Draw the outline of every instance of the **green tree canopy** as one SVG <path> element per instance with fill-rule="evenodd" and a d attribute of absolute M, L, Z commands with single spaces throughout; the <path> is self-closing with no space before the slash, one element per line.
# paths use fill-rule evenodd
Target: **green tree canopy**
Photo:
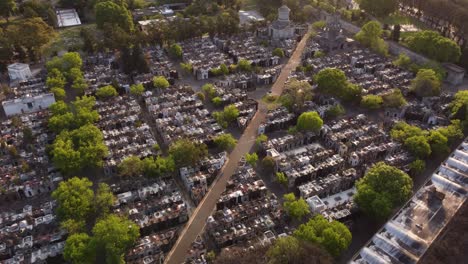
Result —
<path fill-rule="evenodd" d="M 438 32 L 426 30 L 422 31 L 419 31 L 407 38 L 406 41 L 408 45 L 411 49 L 428 57 L 431 59 L 436 60 L 440 62 L 451 62 L 455 63 L 459 61 L 461 54 L 461 50 L 459 46 L 453 41 L 448 38 L 441 36 Z"/>
<path fill-rule="evenodd" d="M 239 111 L 235 105 L 231 104 L 231 105 L 226 106 L 223 111 L 219 112 L 214 112 L 213 115 L 214 118 L 221 126 L 226 128 L 227 126 L 237 120 L 237 119 L 239 115 Z"/>
<path fill-rule="evenodd" d="M 70 74 L 75 78 L 82 75 L 81 70 L 83 64 L 81 56 L 78 52 L 68 52 L 60 57 L 56 56 L 54 57 L 46 63 L 46 67 L 48 72 L 52 71 L 52 70 L 56 69 L 66 76 L 68 79 Z"/>
<path fill-rule="evenodd" d="M 135 96 L 141 96 L 145 91 L 145 89 L 143 85 L 141 84 L 133 84 L 135 85 L 131 85 L 130 89 L 130 93 Z"/>
<path fill-rule="evenodd" d="M 16 10 L 16 2 L 13 0 L 0 0 L 0 16 L 4 17 L 7 21 L 8 22 L 9 17 L 14 14 L 14 13 Z"/>
<path fill-rule="evenodd" d="M 288 179 L 284 173 L 282 172 L 277 172 L 276 175 L 276 181 L 281 184 L 287 186 L 288 184 Z"/>
<path fill-rule="evenodd" d="M 69 236 L 66 241 L 64 249 L 63 254 L 64 259 L 72 263 L 91 263 L 92 261 L 90 258 L 90 249 L 89 245 L 90 245 L 91 238 L 88 234 L 84 233 L 77 233 Z"/>
<path fill-rule="evenodd" d="M 334 68 L 326 68 L 317 73 L 314 77 L 314 82 L 317 84 L 319 92 L 325 94 L 334 96 L 342 99 L 346 101 L 356 102 L 360 101 L 362 89 L 358 86 L 354 84 L 348 82 L 345 74 L 342 70 Z"/>
<path fill-rule="evenodd" d="M 112 1 L 104 1 L 96 4 L 94 10 L 95 8 L 96 22 L 98 28 L 103 29 L 105 24 L 116 25 L 122 29 L 127 32 L 132 32 L 134 27 L 132 17 L 130 11 L 126 8 L 124 4 L 118 4 Z"/>
<path fill-rule="evenodd" d="M 279 100 L 283 106 L 287 108 L 291 111 L 298 111 L 298 112 L 302 110 L 305 102 L 312 100 L 313 96 L 312 87 L 307 81 L 300 81 L 296 79 L 293 79 L 285 85 L 285 89 L 282 95 Z"/>
<path fill-rule="evenodd" d="M 257 146 L 261 146 L 262 144 L 263 143 L 268 141 L 268 136 L 264 134 L 259 134 L 261 135 L 257 136 L 256 140 L 256 144 Z"/>
<path fill-rule="evenodd" d="M 144 159 L 143 160 L 143 173 L 145 176 L 152 177 L 160 177 L 175 171 L 175 164 L 174 160 L 172 156 L 164 157 L 159 156 L 155 158 L 153 157 L 148 157 Z"/>
<path fill-rule="evenodd" d="M 382 95 L 383 103 L 385 107 L 396 108 L 398 108 L 406 105 L 408 103 L 407 102 L 402 93 L 401 90 L 397 89 L 394 89 L 392 92 Z"/>
<path fill-rule="evenodd" d="M 361 106 L 370 109 L 378 109 L 382 107 L 383 103 L 383 99 L 381 96 L 375 95 L 367 95 L 361 98 Z"/>
<path fill-rule="evenodd" d="M 383 33 L 383 31 L 378 21 L 370 21 L 364 25 L 361 29 L 355 36 L 356 40 L 357 40 L 364 45 L 371 48 L 374 51 L 383 55 L 388 55 L 388 46 L 385 42 L 381 37 Z M 377 0 L 380 1 L 382 0 Z"/>
<path fill-rule="evenodd" d="M 412 179 L 404 172 L 392 166 L 387 165 L 382 162 L 376 164 L 370 169 L 368 171 L 364 177 L 357 182 L 357 193 L 354 197 L 354 200 L 363 211 L 373 217 L 379 219 L 385 219 L 390 215 L 393 209 L 401 205 L 411 196 L 413 184 Z"/>
<path fill-rule="evenodd" d="M 325 251 L 321 248 L 309 242 L 302 240 L 298 239 L 293 236 L 285 236 L 277 239 L 267 252 L 268 263 L 273 264 L 282 264 L 286 263 L 303 264 L 330 264 L 334 262 L 332 257 Z"/>
<path fill-rule="evenodd" d="M 276 161 L 270 156 L 265 156 L 267 157 L 263 158 L 262 163 L 263 168 L 268 172 L 273 172 L 275 169 L 276 165 Z"/>
<path fill-rule="evenodd" d="M 139 157 L 135 156 L 130 156 L 126 158 L 118 165 L 119 175 L 122 176 L 128 176 L 132 177 L 139 176 L 143 173 L 143 162 Z"/>
<path fill-rule="evenodd" d="M 246 162 L 252 166 L 252 167 L 256 167 L 255 166 L 258 160 L 258 156 L 257 153 L 247 153 L 245 156 Z"/>
<path fill-rule="evenodd" d="M 196 164 L 205 157 L 206 157 L 208 153 L 206 145 L 193 142 L 188 139 L 180 139 L 170 144 L 169 152 L 172 156 L 177 167 L 192 166 Z"/>
<path fill-rule="evenodd" d="M 349 247 L 352 237 L 351 233 L 347 227 L 343 224 L 335 220 L 330 222 L 321 215 L 317 215 L 304 224 L 299 226 L 294 233 L 294 236 L 300 239 L 311 243 L 320 245 L 332 255 L 332 256 L 337 257 L 345 250 Z"/>
<path fill-rule="evenodd" d="M 294 193 L 290 193 L 283 196 L 284 200 L 283 206 L 285 209 L 288 215 L 295 219 L 302 219 L 302 218 L 310 213 L 310 210 L 308 205 L 306 201 L 302 198 L 296 199 Z"/>
<path fill-rule="evenodd" d="M 404 145 L 407 150 L 413 155 L 418 158 L 424 158 L 428 157 L 431 153 L 431 147 L 428 142 L 426 137 L 422 136 L 413 136 L 408 138 L 404 141 Z"/>
<path fill-rule="evenodd" d="M 434 131 L 430 131 L 427 141 L 429 144 L 431 149 L 431 153 L 435 154 L 436 155 L 445 155 L 449 154 L 450 150 L 448 146 L 448 141 L 447 137 L 443 135 L 443 134 L 436 130 L 432 130 Z"/>
<path fill-rule="evenodd" d="M 216 96 L 216 90 L 213 84 L 208 83 L 202 86 L 202 90 L 206 95 L 210 100 Z"/>
<path fill-rule="evenodd" d="M 419 175 L 420 174 L 425 170 L 426 166 L 425 160 L 417 159 L 415 160 L 409 164 L 409 167 L 411 174 L 415 175 Z"/>
<path fill-rule="evenodd" d="M 422 69 L 418 71 L 418 72 L 415 78 L 411 84 L 411 90 L 416 94 L 421 97 L 436 96 L 440 95 L 441 83 L 433 69 Z"/>
<path fill-rule="evenodd" d="M 323 121 L 317 112 L 313 111 L 315 112 L 306 112 L 301 114 L 298 119 L 297 124 L 296 126 L 298 130 L 306 132 L 315 132 L 315 133 L 319 132 L 323 124 Z"/>
<path fill-rule="evenodd" d="M 459 140 L 463 139 L 464 136 L 463 131 L 460 120 L 455 119 L 451 121 L 451 124 L 445 127 L 441 127 L 436 130 L 441 133 L 443 135 L 448 139 L 448 144 L 452 144 Z"/>
<path fill-rule="evenodd" d="M 236 145 L 237 144 L 237 140 L 230 134 L 222 134 L 214 138 L 214 142 L 217 146 L 219 148 L 224 151 L 232 151 Z"/>
<path fill-rule="evenodd" d="M 284 53 L 284 51 L 280 48 L 275 48 L 272 53 L 273 56 L 276 56 L 282 58 L 285 56 Z"/>
<path fill-rule="evenodd" d="M 183 55 L 183 51 L 182 47 L 178 44 L 174 43 L 176 44 L 172 44 L 169 49 L 169 54 L 174 58 L 176 58 L 181 59 Z"/>
<path fill-rule="evenodd" d="M 55 166 L 63 172 L 67 174 L 74 172 L 77 172 L 86 167 L 101 167 L 103 164 L 103 158 L 107 155 L 108 151 L 107 147 L 103 142 L 103 136 L 100 129 L 91 124 L 87 124 L 75 130 L 70 131 L 64 130 L 57 136 L 53 144 L 51 153 L 53 157 L 52 159 Z"/>
<path fill-rule="evenodd" d="M 107 85 L 98 89 L 96 92 L 96 96 L 101 99 L 103 100 L 111 98 L 117 96 L 118 94 L 117 90 L 111 85 Z"/>
<path fill-rule="evenodd" d="M 250 61 L 249 63 L 249 61 L 245 59 L 241 59 L 241 61 L 240 59 L 237 65 L 237 69 L 239 69 L 240 71 L 247 72 L 251 72 L 252 70 L 252 66 Z"/>
<path fill-rule="evenodd" d="M 106 263 L 122 263 L 123 261 L 124 255 L 129 248 L 135 243 L 139 236 L 139 227 L 133 222 L 124 218 L 112 214 L 98 221 L 92 229 L 93 236 L 91 241 L 96 253 L 99 252 L 98 258 L 105 258 Z"/>
<path fill-rule="evenodd" d="M 153 78 L 153 86 L 158 89 L 165 89 L 169 87 L 170 85 L 170 84 L 164 76 L 157 76 Z"/>
<path fill-rule="evenodd" d="M 378 17 L 384 17 L 389 15 L 398 10 L 398 5 L 399 4 L 397 0 L 359 0 L 358 2 L 360 8 Z"/>
<path fill-rule="evenodd" d="M 392 138 L 400 142 L 403 142 L 408 138 L 415 136 L 425 136 L 426 133 L 420 128 L 419 127 L 410 125 L 405 122 L 397 122 L 399 123 L 395 124 L 390 133 Z"/>
<path fill-rule="evenodd" d="M 68 106 L 67 104 L 61 101 L 55 103 L 50 106 L 51 116 L 48 122 L 48 126 L 53 132 L 59 133 L 63 130 L 67 129 L 70 130 L 76 129 L 87 124 L 91 124 L 95 122 L 99 119 L 99 115 L 97 111 L 93 109 L 95 102 L 95 98 L 91 96 L 84 96 L 77 99 Z"/>
<path fill-rule="evenodd" d="M 58 204 L 57 211 L 58 216 L 63 220 L 71 219 L 77 221 L 85 221 L 88 216 L 93 212 L 94 197 L 94 193 L 90 187 L 94 184 L 86 178 L 82 178 L 74 177 L 68 180 L 60 182 L 58 188 L 52 193 L 52 197 L 56 200 Z"/>

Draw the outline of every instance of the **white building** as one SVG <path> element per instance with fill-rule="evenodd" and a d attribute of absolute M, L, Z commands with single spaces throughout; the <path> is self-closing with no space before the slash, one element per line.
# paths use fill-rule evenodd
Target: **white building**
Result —
<path fill-rule="evenodd" d="M 293 38 L 294 36 L 294 28 L 291 24 L 290 20 L 289 19 L 290 10 L 285 4 L 278 9 L 278 19 L 272 23 L 269 27 L 269 37 L 272 39 L 277 40 Z"/>
<path fill-rule="evenodd" d="M 32 78 L 32 74 L 28 64 L 20 63 L 13 63 L 8 66 L 8 71 L 9 77 L 11 82 L 18 81 L 18 82 L 22 81 L 26 81 L 27 79 Z"/>
<path fill-rule="evenodd" d="M 12 100 L 1 102 L 5 113 L 8 117 L 19 114 L 26 113 L 36 112 L 47 108 L 54 103 L 55 103 L 55 99 L 53 93 L 47 93 L 49 94 L 44 94 L 32 97 L 28 96 L 29 97 L 20 98 Z"/>

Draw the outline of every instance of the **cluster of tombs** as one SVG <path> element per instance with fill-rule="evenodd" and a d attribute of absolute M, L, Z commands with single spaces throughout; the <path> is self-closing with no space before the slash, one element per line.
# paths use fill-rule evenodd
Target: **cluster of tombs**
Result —
<path fill-rule="evenodd" d="M 284 225 L 281 224 L 282 212 L 280 207 L 280 203 L 274 194 L 269 193 L 265 184 L 256 174 L 253 168 L 246 164 L 241 164 L 236 172 L 230 179 L 225 190 L 218 199 L 214 213 L 208 218 L 206 228 L 206 233 L 214 243 L 216 247 L 222 248 L 237 244 L 245 245 L 259 242 L 266 236 L 268 237 L 275 236 L 275 233 L 282 233 L 282 229 Z"/>
<path fill-rule="evenodd" d="M 223 133 L 223 129 L 213 118 L 208 110 L 204 106 L 203 102 L 198 98 L 193 90 L 190 86 L 172 86 L 166 89 L 146 92 L 144 98 L 145 104 L 150 116 L 154 119 L 155 126 L 158 133 L 161 137 L 164 144 L 168 145 L 180 138 L 188 138 L 194 141 L 210 145 L 214 137 Z"/>
<path fill-rule="evenodd" d="M 84 76 L 89 86 L 87 93 L 93 93 L 96 89 L 100 87 L 117 83 L 128 92 L 131 83 L 141 83 L 146 87 L 152 87 L 151 83 L 154 76 L 164 76 L 171 82 L 179 77 L 176 69 L 174 65 L 169 59 L 164 50 L 161 47 L 153 46 L 143 48 L 143 53 L 144 57 L 147 62 L 149 69 L 148 73 L 132 73 L 131 76 L 124 73 L 120 70 L 119 59 L 114 53 L 98 53 L 94 55 L 90 55 L 83 58 L 83 62 Z"/>
<path fill-rule="evenodd" d="M 0 165 L 0 206 L 5 205 L 10 205 L 14 202 L 32 197 L 41 197 L 46 196 L 50 191 L 54 189 L 57 183 L 62 180 L 60 173 L 53 167 L 46 153 L 47 145 L 51 143 L 54 137 L 52 133 L 48 131 L 47 122 L 49 115 L 47 110 L 12 117 L 5 120 L 0 123 Z"/>
<path fill-rule="evenodd" d="M 2 211 L 0 215 L 0 261 L 3 263 L 44 263 L 47 259 L 61 255 L 65 244 L 65 240 L 67 236 L 67 232 L 59 226 L 59 222 L 53 208 L 57 207 L 55 202 L 46 202 L 35 206 L 27 205 L 19 210 L 15 210 L 11 209 Z"/>
<path fill-rule="evenodd" d="M 256 36 L 248 33 L 245 33 L 226 38 L 222 37 L 215 37 L 213 38 L 205 37 L 187 40 L 180 43 L 183 50 L 183 61 L 192 66 L 192 73 L 198 81 L 217 76 L 212 72 L 218 69 L 223 64 L 228 67 L 233 64 L 237 64 L 241 60 L 247 60 L 254 67 L 262 67 L 260 73 L 249 73 L 251 81 L 260 85 L 275 82 L 262 75 L 271 75 L 270 69 L 281 65 L 282 59 L 280 56 L 273 54 L 273 48 Z M 294 50 L 297 43 L 295 40 L 289 39 L 281 42 L 278 46 L 282 51 L 285 56 L 290 56 Z"/>
<path fill-rule="evenodd" d="M 341 220 L 350 215 L 352 191 L 355 182 L 364 175 L 367 169 L 377 162 L 384 161 L 388 164 L 395 166 L 404 170 L 408 170 L 408 165 L 413 159 L 402 147 L 400 143 L 392 141 L 389 135 L 378 124 L 373 122 L 364 115 L 360 115 L 350 118 L 346 118 L 323 125 L 319 133 L 298 133 L 294 135 L 287 135 L 276 137 L 262 143 L 262 148 L 265 154 L 272 157 L 276 162 L 276 171 L 284 173 L 287 179 L 287 185 L 290 190 L 294 190 L 298 195 L 307 200 L 314 213 L 323 213 Z M 285 128 L 278 125 L 274 126 L 268 125 L 272 121 L 267 119 L 265 128 L 271 127 L 267 131 L 272 132 Z M 329 200 L 325 204 L 321 199 Z M 341 192 L 347 192 L 346 196 Z"/>
<path fill-rule="evenodd" d="M 184 199 L 182 194 L 173 179 L 167 179 L 131 181 L 126 184 L 111 185 L 112 189 L 116 197 L 113 212 L 119 215 L 125 216 L 136 223 L 140 230 L 141 236 L 134 246 L 127 253 L 125 259 L 127 263 L 152 263 L 164 259 L 164 255 L 170 250 L 177 239 L 181 226 L 189 219 L 188 206 Z"/>
<path fill-rule="evenodd" d="M 136 100 L 127 96 L 118 96 L 104 100 L 98 100 L 95 106 L 100 116 L 98 126 L 103 133 L 104 143 L 109 148 L 109 155 L 105 157 L 104 168 L 105 175 L 113 175 L 117 173 L 117 166 L 126 158 L 130 156 L 136 156 L 142 158 L 157 154 L 154 147 L 157 143 L 151 131 L 150 126 L 146 123 L 142 117 L 142 109 Z"/>

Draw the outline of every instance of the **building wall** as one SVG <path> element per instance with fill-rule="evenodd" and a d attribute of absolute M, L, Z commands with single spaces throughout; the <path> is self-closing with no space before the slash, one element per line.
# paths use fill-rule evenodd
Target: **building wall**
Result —
<path fill-rule="evenodd" d="M 30 78 L 32 78 L 32 74 L 29 67 L 25 67 L 23 68 L 18 70 L 14 69 L 9 69 L 8 71 L 9 77 L 11 81 L 25 81 Z"/>
<path fill-rule="evenodd" d="M 46 94 L 34 97 L 29 97 L 2 102 L 2 104 L 4 111 L 7 116 L 11 116 L 24 113 L 28 113 L 35 112 L 48 108 L 51 104 L 55 103 L 55 99 L 53 94 L 49 93 L 50 94 Z"/>

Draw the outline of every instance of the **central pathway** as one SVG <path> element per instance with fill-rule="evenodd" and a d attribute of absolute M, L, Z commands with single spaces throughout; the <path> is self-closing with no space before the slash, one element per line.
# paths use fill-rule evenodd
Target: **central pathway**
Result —
<path fill-rule="evenodd" d="M 178 239 L 169 253 L 166 258 L 165 263 L 170 264 L 177 264 L 184 263 L 186 258 L 187 253 L 190 248 L 192 243 L 202 231 L 206 223 L 207 218 L 210 216 L 220 196 L 225 189 L 227 182 L 237 169 L 239 161 L 244 155 L 250 151 L 254 144 L 258 129 L 261 123 L 265 121 L 267 112 L 267 108 L 265 104 L 259 102 L 259 108 L 255 115 L 239 140 L 235 148 L 231 153 L 227 162 L 219 174 L 217 179 L 212 185 L 203 199 L 193 213 L 181 233 Z M 281 95 L 284 88 L 284 84 L 287 80 L 291 72 L 300 64 L 303 51 L 306 45 L 309 34 L 308 32 L 298 44 L 293 54 L 286 65 L 283 68 L 278 78 L 271 88 L 273 95 Z"/>

